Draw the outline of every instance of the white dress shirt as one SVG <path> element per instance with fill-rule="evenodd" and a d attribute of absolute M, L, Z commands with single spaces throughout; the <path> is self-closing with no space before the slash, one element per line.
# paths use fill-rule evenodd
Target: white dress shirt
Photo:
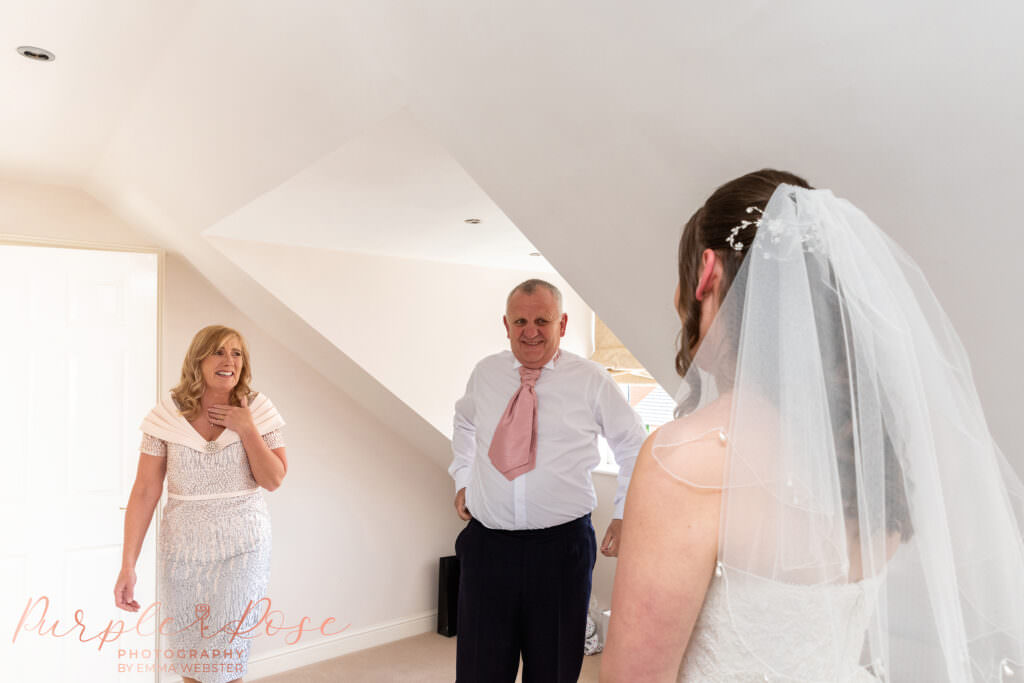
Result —
<path fill-rule="evenodd" d="M 597 436 L 605 436 L 620 467 L 613 518 L 621 518 L 630 477 L 638 452 L 647 435 L 641 422 L 609 374 L 600 365 L 564 350 L 545 366 L 535 386 L 538 403 L 538 423 L 536 468 L 510 481 L 492 465 L 488 453 L 493 434 L 508 403 L 520 386 L 519 362 L 509 350 L 481 359 L 470 376 L 465 395 L 456 403 L 452 444 L 454 457 L 448 473 L 454 478 L 456 491 L 466 487 L 466 505 L 473 517 L 488 528 L 512 530 L 546 528 L 564 523 L 592 512 L 598 503 L 590 473 L 600 463 Z"/>

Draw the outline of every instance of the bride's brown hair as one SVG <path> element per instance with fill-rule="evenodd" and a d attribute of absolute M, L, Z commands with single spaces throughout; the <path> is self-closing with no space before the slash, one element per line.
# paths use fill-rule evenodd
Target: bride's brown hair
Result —
<path fill-rule="evenodd" d="M 705 249 L 714 249 L 723 267 L 720 294 L 724 298 L 756 234 L 757 228 L 754 224 L 742 230 L 743 251 L 735 250 L 727 241 L 733 228 L 751 217 L 746 208 L 753 206 L 763 210 L 779 184 L 787 184 L 813 189 L 806 180 L 789 172 L 770 169 L 763 169 L 734 179 L 719 187 L 693 215 L 686 224 L 678 248 L 679 315 L 685 321 L 681 331 L 675 365 L 679 375 L 684 377 L 693 359 L 693 350 L 699 338 L 701 307 L 695 296 L 700 275 L 701 255 Z"/>
<path fill-rule="evenodd" d="M 242 397 L 250 397 L 251 366 L 249 355 L 245 339 L 237 330 L 221 325 L 210 325 L 198 331 L 192 340 L 183 362 L 180 381 L 171 391 L 172 395 L 182 415 L 191 422 L 201 411 L 201 399 L 206 387 L 201 368 L 201 362 L 214 353 L 232 337 L 237 338 L 242 352 L 242 369 L 237 382 L 231 393 L 230 400 L 231 405 L 240 406 Z"/>

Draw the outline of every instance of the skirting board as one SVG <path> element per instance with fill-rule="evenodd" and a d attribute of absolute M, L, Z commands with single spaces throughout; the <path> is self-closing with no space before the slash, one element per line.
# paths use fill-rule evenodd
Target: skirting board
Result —
<path fill-rule="evenodd" d="M 437 625 L 437 611 L 433 610 L 421 614 L 372 626 L 355 631 L 347 630 L 335 636 L 304 645 L 286 646 L 249 659 L 246 680 L 255 679 L 280 673 L 375 646 L 434 631 Z"/>

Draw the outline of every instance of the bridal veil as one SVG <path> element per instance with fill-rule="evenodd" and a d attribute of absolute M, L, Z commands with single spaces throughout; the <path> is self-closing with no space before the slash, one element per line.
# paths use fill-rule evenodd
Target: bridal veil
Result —
<path fill-rule="evenodd" d="M 751 221 L 760 220 L 756 239 L 743 246 L 745 226 L 736 226 L 729 243 L 748 252 L 686 375 L 678 398 L 680 415 L 724 405 L 724 469 L 695 461 L 671 426 L 661 432 L 652 452 L 664 470 L 687 485 L 723 489 L 717 572 L 728 581 L 773 582 L 808 587 L 876 583 L 875 601 L 864 640 L 860 666 L 881 681 L 1024 681 L 1024 488 L 989 433 L 963 347 L 922 274 L 913 261 L 860 210 L 828 191 L 780 185 L 762 213 L 751 208 Z M 751 642 L 766 671 L 799 681 L 800 665 L 790 656 Z M 836 608 L 823 643 L 849 638 L 843 610 Z M 828 613 L 835 592 L 823 590 L 815 613 Z M 729 610 L 740 621 L 745 611 Z"/>

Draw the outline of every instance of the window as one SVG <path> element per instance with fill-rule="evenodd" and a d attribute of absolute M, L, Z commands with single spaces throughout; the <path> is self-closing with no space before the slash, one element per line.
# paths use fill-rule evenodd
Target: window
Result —
<path fill-rule="evenodd" d="M 646 385 L 620 384 L 629 403 L 640 416 L 648 433 L 674 419 L 675 401 L 659 384 Z"/>
<path fill-rule="evenodd" d="M 613 376 L 630 405 L 640 416 L 648 434 L 674 418 L 675 401 L 652 377 L 649 373 L 602 321 L 594 316 L 594 352 L 591 359 L 605 366 Z M 604 438 L 599 438 L 599 448 L 602 458 L 598 471 L 617 473 L 618 467 L 611 450 Z"/>
<path fill-rule="evenodd" d="M 659 384 L 620 384 L 619 387 L 632 407 L 640 417 L 648 434 L 662 425 L 674 419 L 675 401 Z M 614 454 L 604 438 L 599 436 L 599 450 L 601 454 L 601 463 L 596 471 L 617 474 L 619 468 L 614 458 Z"/>

